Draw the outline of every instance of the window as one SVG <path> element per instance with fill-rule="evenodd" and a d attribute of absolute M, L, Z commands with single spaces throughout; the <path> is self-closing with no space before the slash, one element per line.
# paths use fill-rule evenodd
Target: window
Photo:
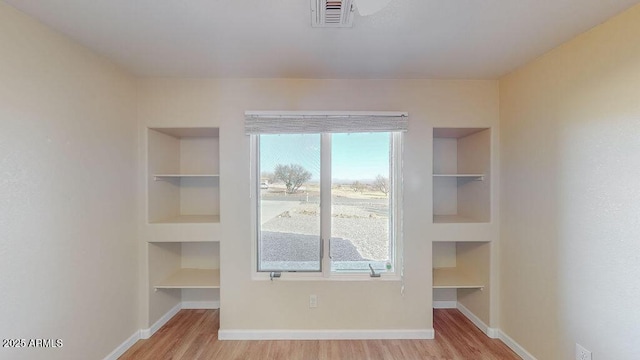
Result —
<path fill-rule="evenodd" d="M 315 116 L 316 126 L 309 126 L 309 119 L 302 117 L 302 121 L 307 121 L 303 130 L 296 126 L 300 116 L 261 119 L 260 131 L 247 131 L 253 136 L 254 152 L 255 217 L 256 267 L 257 272 L 314 272 L 328 276 L 332 274 L 370 273 L 372 267 L 376 273 L 395 273 L 400 245 L 401 155 L 401 128 L 370 129 L 371 116 L 359 120 L 362 131 L 326 128 L 331 119 Z M 256 117 L 248 117 L 247 126 L 256 125 Z M 406 119 L 400 118 L 402 124 L 406 127 Z"/>

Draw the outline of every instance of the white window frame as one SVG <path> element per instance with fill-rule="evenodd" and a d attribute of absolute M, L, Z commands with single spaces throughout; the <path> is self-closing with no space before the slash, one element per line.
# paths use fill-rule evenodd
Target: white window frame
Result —
<path fill-rule="evenodd" d="M 321 133 L 321 243 L 322 250 L 321 270 L 317 272 L 279 272 L 280 276 L 277 280 L 282 281 L 292 280 L 297 281 L 303 280 L 372 281 L 401 281 L 403 274 L 403 227 L 402 204 L 403 194 L 402 189 L 403 133 L 399 131 L 387 131 L 392 133 L 391 152 L 391 172 L 390 176 L 391 190 L 390 216 L 392 220 L 389 230 L 390 251 L 394 266 L 393 271 L 380 272 L 381 277 L 371 277 L 370 272 L 340 271 L 331 271 L 331 260 L 329 256 L 330 245 L 328 240 L 331 233 L 331 210 L 323 211 L 322 204 L 331 204 L 331 137 L 325 133 Z M 250 185 L 251 219 L 252 280 L 273 280 L 272 273 L 258 270 L 258 205 L 260 194 L 259 153 L 259 139 L 257 134 L 250 134 Z M 322 116 L 329 113 L 305 112 L 247 112 L 247 114 L 265 114 L 269 116 Z M 339 114 L 349 116 L 354 114 L 359 115 L 381 114 L 386 115 L 399 113 L 380 112 L 374 113 L 351 112 Z M 330 112 L 331 117 L 339 113 Z M 400 113 L 405 117 L 407 113 Z"/>

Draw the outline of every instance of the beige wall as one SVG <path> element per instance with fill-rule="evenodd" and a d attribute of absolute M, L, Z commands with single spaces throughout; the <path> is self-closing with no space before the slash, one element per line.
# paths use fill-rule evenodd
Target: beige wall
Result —
<path fill-rule="evenodd" d="M 0 320 L 0 338 L 51 338 L 64 340 L 62 349 L 0 349 L 0 357 L 15 359 L 101 359 L 139 329 L 137 306 L 137 251 L 135 239 L 135 174 L 136 165 L 135 88 L 131 78 L 113 65 L 0 2 Z"/>
<path fill-rule="evenodd" d="M 640 260 L 640 104 L 640 5 L 565 44 L 500 81 L 501 169 L 501 328 L 539 359 L 572 359 L 576 341 L 592 351 L 594 359 L 611 360 L 638 359 L 637 338 L 640 333 L 639 287 Z"/>
<path fill-rule="evenodd" d="M 220 226 L 221 306 L 221 329 L 428 329 L 432 328 L 431 289 L 431 238 L 425 235 L 431 232 L 432 207 L 431 203 L 432 127 L 455 126 L 485 127 L 498 125 L 498 89 L 496 81 L 358 80 L 298 80 L 276 79 L 252 80 L 190 80 L 150 79 L 142 81 L 140 91 L 140 128 L 151 126 L 220 126 L 221 222 Z M 252 262 L 251 209 L 249 195 L 249 142 L 244 133 L 244 114 L 246 110 L 383 110 L 409 111 L 410 123 L 405 143 L 404 164 L 405 296 L 400 295 L 400 282 L 376 281 L 347 282 L 291 281 L 253 281 L 251 276 Z M 308 309 L 309 294 L 318 294 L 319 308 Z M 148 323 L 152 325 L 163 312 L 151 311 Z M 153 303 L 155 295 L 146 289 Z"/>

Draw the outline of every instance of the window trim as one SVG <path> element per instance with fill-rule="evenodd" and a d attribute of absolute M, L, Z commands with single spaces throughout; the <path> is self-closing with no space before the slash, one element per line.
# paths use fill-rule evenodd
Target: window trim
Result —
<path fill-rule="evenodd" d="M 402 281 L 404 265 L 403 252 L 403 172 L 403 149 L 404 135 L 402 131 L 389 131 L 392 135 L 392 139 L 390 155 L 390 180 L 393 194 L 390 205 L 392 209 L 390 219 L 390 241 L 393 245 L 390 250 L 394 265 L 393 272 L 381 272 L 381 277 L 375 278 L 370 277 L 368 272 L 341 272 L 331 271 L 331 260 L 328 253 L 330 247 L 326 239 L 331 230 L 331 211 L 321 211 L 321 258 L 320 271 L 282 271 L 279 281 Z M 258 271 L 258 258 L 259 208 L 258 204 L 260 192 L 259 134 L 250 134 L 250 182 L 251 234 L 252 280 L 272 280 L 269 271 Z M 321 182 L 327 178 L 331 181 L 331 142 L 330 133 L 321 133 Z M 331 205 L 331 191 L 321 192 L 321 209 L 325 203 Z M 328 221 L 323 217 L 329 217 Z M 364 130 L 358 132 L 368 132 Z"/>

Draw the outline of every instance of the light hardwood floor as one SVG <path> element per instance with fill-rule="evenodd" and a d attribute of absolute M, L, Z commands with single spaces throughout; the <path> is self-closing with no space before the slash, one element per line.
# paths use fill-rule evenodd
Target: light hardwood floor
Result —
<path fill-rule="evenodd" d="M 296 341 L 218 341 L 217 336 L 219 325 L 219 310 L 182 310 L 149 339 L 139 341 L 119 359 L 126 360 L 156 360 L 163 359 L 186 360 L 196 359 L 279 360 L 327 360 L 331 359 L 350 360 L 370 359 L 377 360 L 506 360 L 521 359 L 499 340 L 489 338 L 456 309 L 434 310 L 434 327 L 437 337 L 433 340 L 352 340 L 318 341 L 314 340 Z"/>

